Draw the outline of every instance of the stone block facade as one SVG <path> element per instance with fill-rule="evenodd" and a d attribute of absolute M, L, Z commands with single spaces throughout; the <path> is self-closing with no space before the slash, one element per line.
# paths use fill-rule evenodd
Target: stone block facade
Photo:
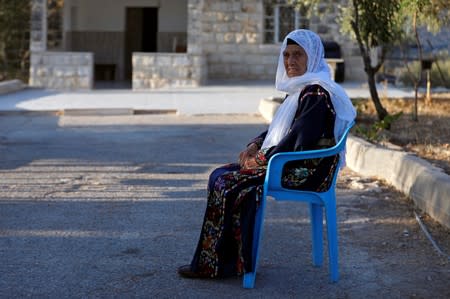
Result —
<path fill-rule="evenodd" d="M 257 0 L 233 1 L 221 1 L 205 0 L 203 3 L 201 23 L 202 31 L 197 33 L 201 38 L 201 43 L 204 54 L 207 58 L 208 74 L 208 79 L 225 79 L 229 78 L 240 79 L 273 79 L 277 62 L 279 46 L 275 45 L 263 44 L 263 36 L 264 32 L 263 23 L 263 1 Z"/>
<path fill-rule="evenodd" d="M 31 0 L 31 13 L 30 48 L 31 51 L 46 51 L 47 35 L 47 0 Z"/>
<path fill-rule="evenodd" d="M 132 64 L 133 71 L 132 78 L 132 89 L 136 90 L 160 88 L 170 86 L 176 87 L 195 86 L 203 84 L 203 80 L 207 77 L 206 70 L 206 61 L 204 57 L 200 55 L 169 53 L 137 53 L 133 53 Z"/>
<path fill-rule="evenodd" d="M 206 63 L 208 79 L 217 79 L 270 80 L 274 78 L 278 61 L 279 49 L 279 44 L 265 43 L 264 38 L 264 13 L 266 1 L 260 0 L 227 1 L 205 0 L 189 0 L 188 52 L 193 51 L 206 57 Z M 362 80 L 365 76 L 358 50 L 357 45 L 348 38 L 340 33 L 340 28 L 336 21 L 338 13 L 338 8 L 333 6 L 327 6 L 326 21 L 321 17 L 312 17 L 309 21 L 309 28 L 319 34 L 323 40 L 332 40 L 338 42 L 341 46 L 344 60 L 352 63 L 346 63 L 346 78 Z"/>
<path fill-rule="evenodd" d="M 113 80 L 127 80 L 131 72 L 132 86 L 134 90 L 178 86 L 196 86 L 204 84 L 209 80 L 222 79 L 253 80 L 273 80 L 276 72 L 280 45 L 265 41 L 265 11 L 275 1 L 255 0 L 231 0 L 227 1 L 207 0 L 187 0 L 187 33 L 179 32 L 159 36 L 160 43 L 164 45 L 164 49 L 173 50 L 174 45 L 167 41 L 179 40 L 187 44 L 186 53 L 152 52 L 133 52 L 131 65 L 125 57 L 125 32 L 67 31 L 66 38 L 71 52 L 47 52 L 46 46 L 45 0 L 32 0 L 32 57 L 30 69 L 30 85 L 35 86 L 66 89 L 80 89 L 93 88 L 93 69 L 96 64 L 110 65 L 114 64 L 116 70 Z M 338 12 L 338 8 L 331 8 L 325 17 L 312 17 L 308 22 L 309 28 L 316 32 L 325 40 L 333 40 L 341 45 L 346 67 L 346 79 L 360 79 L 366 77 L 355 43 L 342 35 L 336 22 Z"/>
<path fill-rule="evenodd" d="M 74 52 L 53 52 L 42 51 L 38 52 L 32 52 L 30 64 L 30 86 L 38 87 L 42 87 L 54 89 L 92 89 L 93 85 L 93 67 L 94 57 L 92 53 Z"/>

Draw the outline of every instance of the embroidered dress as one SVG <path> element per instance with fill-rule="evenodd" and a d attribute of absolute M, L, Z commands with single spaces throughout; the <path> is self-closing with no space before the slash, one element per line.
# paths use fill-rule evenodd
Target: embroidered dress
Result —
<path fill-rule="evenodd" d="M 264 183 L 265 168 L 256 169 L 251 171 L 241 172 L 239 164 L 229 164 L 215 170 L 210 176 L 208 187 L 207 206 L 199 242 L 191 266 L 193 271 L 213 277 L 224 277 L 244 273 L 244 268 L 250 268 L 253 227 L 257 201 L 257 194 L 261 192 L 260 187 Z"/>
<path fill-rule="evenodd" d="M 289 132 L 278 145 L 258 152 L 259 168 L 248 170 L 241 170 L 239 164 L 229 164 L 218 168 L 211 173 L 208 184 L 207 205 L 199 241 L 191 265 L 191 270 L 212 277 L 223 277 L 242 274 L 251 270 L 253 229 L 255 215 L 266 172 L 266 165 L 271 156 L 279 152 L 293 151 L 322 148 L 334 145 L 333 133 L 335 112 L 327 92 L 318 85 L 306 86 L 299 97 L 299 101 L 297 110 Z M 283 185 L 288 188 L 319 191 L 326 190 L 331 183 L 332 175 L 336 168 L 339 156 L 303 161 L 296 161 L 287 165 L 283 171 Z M 261 146 L 267 133 L 265 132 L 251 141 Z"/>

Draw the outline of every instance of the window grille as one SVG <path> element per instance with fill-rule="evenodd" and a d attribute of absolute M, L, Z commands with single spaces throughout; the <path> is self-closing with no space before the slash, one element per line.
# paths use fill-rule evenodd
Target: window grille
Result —
<path fill-rule="evenodd" d="M 264 39 L 265 43 L 281 43 L 286 35 L 290 32 L 295 29 L 308 27 L 308 21 L 305 17 L 301 16 L 300 11 L 294 7 L 284 4 L 269 4 L 271 5 L 266 5 L 264 10 L 265 14 L 264 16 L 265 30 Z"/>

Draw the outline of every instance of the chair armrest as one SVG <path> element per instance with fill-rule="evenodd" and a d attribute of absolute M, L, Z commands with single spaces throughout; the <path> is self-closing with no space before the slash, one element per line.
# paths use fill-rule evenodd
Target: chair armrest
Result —
<path fill-rule="evenodd" d="M 303 160 L 317 158 L 327 157 L 332 156 L 338 154 L 341 150 L 340 148 L 335 146 L 335 147 L 317 150 L 302 151 L 296 152 L 286 152 L 275 154 L 269 161 L 267 171 L 271 176 L 275 175 L 277 177 L 281 177 L 283 167 L 287 162 L 295 160 Z"/>

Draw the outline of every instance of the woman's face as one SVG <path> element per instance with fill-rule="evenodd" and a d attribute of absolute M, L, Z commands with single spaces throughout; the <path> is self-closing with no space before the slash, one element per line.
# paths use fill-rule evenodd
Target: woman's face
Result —
<path fill-rule="evenodd" d="M 284 62 L 285 69 L 288 77 L 292 77 L 299 76 L 303 75 L 307 70 L 307 55 L 304 49 L 300 45 L 289 44 L 283 52 Z"/>

